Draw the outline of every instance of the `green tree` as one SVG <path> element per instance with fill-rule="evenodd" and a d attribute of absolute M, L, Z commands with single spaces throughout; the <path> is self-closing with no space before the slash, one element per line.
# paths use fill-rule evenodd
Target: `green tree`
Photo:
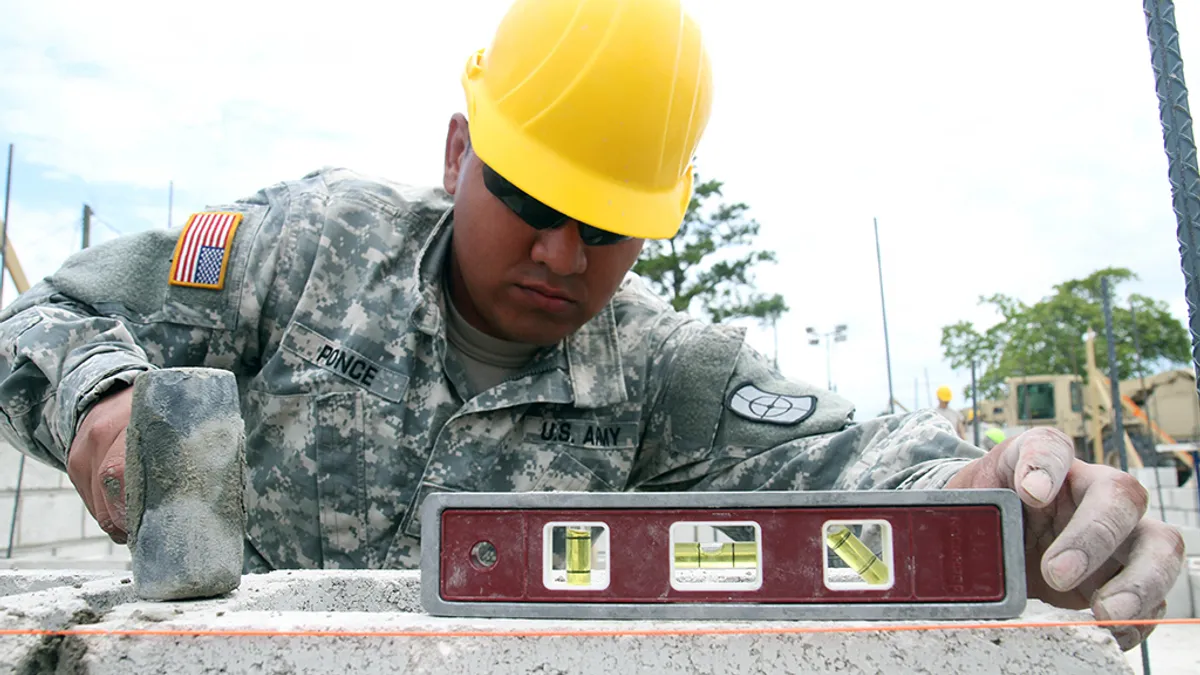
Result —
<path fill-rule="evenodd" d="M 976 362 L 979 396 L 983 399 L 1004 397 L 1006 378 L 1037 374 L 1086 374 L 1086 334 L 1089 327 L 1096 332 L 1095 352 L 1098 367 L 1107 373 L 1109 367 L 1102 305 L 1101 280 L 1107 275 L 1112 296 L 1113 330 L 1119 380 L 1137 375 L 1137 357 L 1135 353 L 1130 306 L 1135 310 L 1137 335 L 1143 367 L 1147 373 L 1167 367 L 1187 364 L 1190 359 L 1190 345 L 1187 330 L 1181 322 L 1170 314 L 1167 304 L 1139 294 L 1131 294 L 1123 302 L 1116 291 L 1121 283 L 1138 278 L 1126 268 L 1104 268 L 1082 279 L 1069 280 L 1053 287 L 1053 293 L 1030 305 L 1010 296 L 999 294 L 980 298 L 980 303 L 992 306 L 1002 318 L 1000 322 L 983 332 L 965 320 L 942 328 L 943 355 L 955 369 L 969 369 L 972 361 Z"/>
<path fill-rule="evenodd" d="M 743 203 L 718 203 L 723 183 L 716 180 L 700 182 L 699 178 L 678 234 L 670 240 L 648 240 L 633 270 L 644 278 L 679 311 L 690 312 L 697 304 L 713 323 L 742 318 L 755 318 L 766 324 L 778 319 L 788 308 L 780 294 L 765 295 L 754 290 L 753 268 L 758 264 L 777 261 L 773 252 L 753 249 L 751 245 L 759 230 L 759 224 L 748 215 L 749 207 Z"/>

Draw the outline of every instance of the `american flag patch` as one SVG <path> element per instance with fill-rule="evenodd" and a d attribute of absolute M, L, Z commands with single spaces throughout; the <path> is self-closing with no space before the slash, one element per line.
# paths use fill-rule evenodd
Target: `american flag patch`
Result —
<path fill-rule="evenodd" d="M 176 245 L 169 283 L 173 285 L 219 290 L 223 288 L 231 244 L 235 232 L 242 219 L 242 213 L 218 212 L 202 212 L 191 215 L 184 228 Z"/>

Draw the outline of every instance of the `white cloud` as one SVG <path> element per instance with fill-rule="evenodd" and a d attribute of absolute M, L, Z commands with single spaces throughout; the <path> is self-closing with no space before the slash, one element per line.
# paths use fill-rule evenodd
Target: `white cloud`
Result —
<path fill-rule="evenodd" d="M 64 257 L 64 249 L 73 244 L 77 247 L 81 237 L 81 212 L 72 208 L 58 208 L 51 210 L 27 210 L 19 202 L 10 206 L 10 219 L 15 225 L 7 235 L 17 256 L 17 260 L 28 282 L 32 285 L 55 270 L 61 263 Z M 11 279 L 6 275 L 4 281 L 3 294 L 5 302 L 11 301 L 17 294 Z"/>
<path fill-rule="evenodd" d="M 832 370 L 840 391 L 860 403 L 861 415 L 873 415 L 887 404 L 872 218 L 879 217 L 896 395 L 908 403 L 916 376 L 924 400 L 926 367 L 933 387 L 944 382 L 961 389 L 969 374 L 951 373 L 939 354 L 940 327 L 961 318 L 988 321 L 988 313 L 975 306 L 977 296 L 1001 291 L 1033 301 L 1055 283 L 1109 265 L 1129 266 L 1143 277 L 1133 289 L 1166 299 L 1187 318 L 1143 16 L 1137 3 L 1023 0 L 1005 3 L 841 3 L 693 0 L 689 3 L 709 36 L 717 87 L 713 118 L 700 153 L 701 171 L 726 181 L 727 197 L 748 202 L 762 225 L 762 245 L 777 251 L 781 263 L 758 273 L 763 290 L 782 290 L 793 310 L 780 324 L 780 361 L 786 372 L 824 384 L 825 350 L 806 345 L 804 326 L 850 325 L 850 341 L 836 346 Z M 190 198 L 176 202 L 175 223 L 206 201 L 224 201 L 327 164 L 341 164 L 409 181 L 438 181 L 447 117 L 463 107 L 458 75 L 469 53 L 486 44 L 507 3 L 495 1 L 416 3 L 343 2 L 333 7 L 225 0 L 196 7 L 141 1 L 11 3 L 0 29 L 0 129 L 16 141 L 21 158 L 86 182 L 164 189 L 169 179 Z M 1200 8 L 1176 3 L 1185 58 L 1199 62 Z M 22 222 L 78 214 L 74 203 L 53 214 L 22 213 Z M 772 333 L 755 327 L 752 342 L 770 354 Z M 138 213 L 159 224 L 166 213 L 140 204 Z M 54 248 L 46 247 L 37 264 L 54 265 Z"/>

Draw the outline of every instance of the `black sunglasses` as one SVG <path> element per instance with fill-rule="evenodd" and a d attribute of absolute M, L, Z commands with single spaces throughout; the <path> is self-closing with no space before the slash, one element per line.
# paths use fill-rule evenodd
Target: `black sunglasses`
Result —
<path fill-rule="evenodd" d="M 565 225 L 571 218 L 535 199 L 510 182 L 484 163 L 482 167 L 484 182 L 489 191 L 527 224 L 537 230 L 553 229 Z M 584 244 L 590 246 L 602 246 L 615 244 L 630 239 L 628 236 L 615 233 L 582 223 L 578 223 L 580 237 Z"/>

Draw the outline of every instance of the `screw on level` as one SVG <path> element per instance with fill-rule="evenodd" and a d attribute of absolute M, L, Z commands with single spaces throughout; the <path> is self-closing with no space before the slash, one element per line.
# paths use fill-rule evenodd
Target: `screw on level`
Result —
<path fill-rule="evenodd" d="M 591 534 L 588 529 L 568 528 L 566 534 L 567 560 L 567 585 L 591 585 Z"/>
<path fill-rule="evenodd" d="M 852 569 L 869 584 L 875 585 L 886 584 L 888 576 L 888 570 L 885 564 L 856 536 L 848 528 L 838 525 L 830 527 L 826 536 L 827 545 Z"/>

